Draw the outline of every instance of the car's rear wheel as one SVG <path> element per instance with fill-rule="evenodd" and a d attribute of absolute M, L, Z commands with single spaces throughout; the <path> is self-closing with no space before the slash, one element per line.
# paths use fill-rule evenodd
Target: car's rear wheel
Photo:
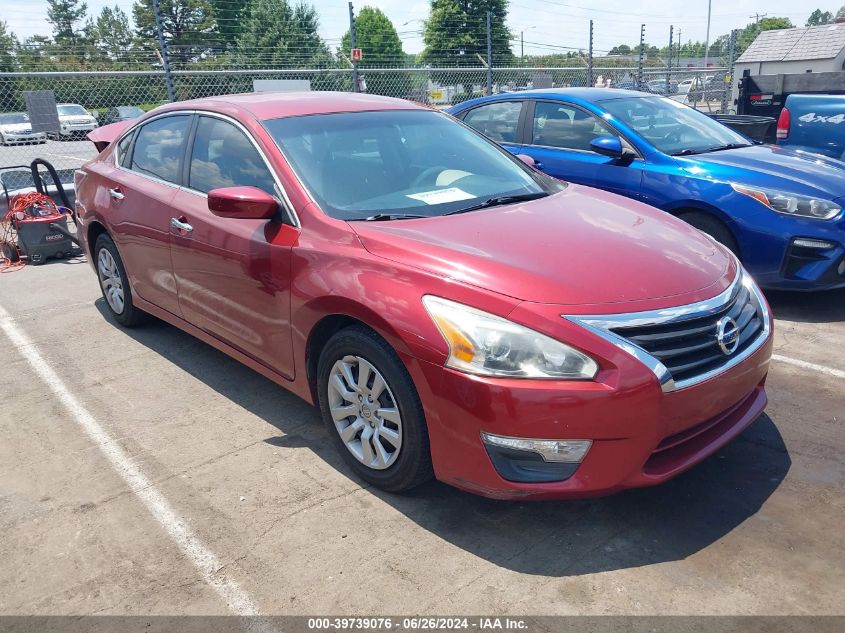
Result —
<path fill-rule="evenodd" d="M 133 327 L 143 322 L 148 315 L 136 307 L 133 302 L 131 290 L 124 266 L 114 242 L 108 234 L 103 233 L 96 239 L 94 251 L 97 273 L 102 293 L 109 311 L 117 322 L 126 327 Z"/>
<path fill-rule="evenodd" d="M 695 211 L 683 213 L 677 217 L 710 236 L 733 252 L 739 258 L 740 254 L 738 243 L 729 228 L 720 220 L 707 213 Z"/>
<path fill-rule="evenodd" d="M 319 358 L 317 375 L 319 404 L 322 416 L 335 445 L 345 460 L 360 478 L 384 490 L 398 492 L 408 490 L 428 480 L 433 476 L 426 423 L 419 397 L 410 376 L 393 349 L 377 334 L 365 327 L 357 326 L 338 331 L 326 344 Z"/>

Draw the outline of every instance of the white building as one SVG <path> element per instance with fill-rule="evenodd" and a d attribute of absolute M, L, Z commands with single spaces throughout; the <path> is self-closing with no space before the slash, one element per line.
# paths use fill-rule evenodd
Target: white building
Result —
<path fill-rule="evenodd" d="M 751 76 L 796 73 L 841 71 L 845 62 L 845 22 L 827 25 L 763 31 L 735 62 L 735 74 L 737 78 L 742 77 L 745 70 L 750 70 Z"/>

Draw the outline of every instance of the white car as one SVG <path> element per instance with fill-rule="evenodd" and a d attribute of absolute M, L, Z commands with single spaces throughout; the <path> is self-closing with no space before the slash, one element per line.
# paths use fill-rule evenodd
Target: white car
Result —
<path fill-rule="evenodd" d="M 89 113 L 85 108 L 77 104 L 62 103 L 57 105 L 58 116 L 60 125 L 60 135 L 64 137 L 83 136 L 98 126 L 96 118 Z"/>
<path fill-rule="evenodd" d="M 26 144 L 35 143 L 46 143 L 47 138 L 45 132 L 33 132 L 28 115 L 22 112 L 7 113 L 0 114 L 0 144 L 5 145 L 9 145 L 22 143 Z"/>

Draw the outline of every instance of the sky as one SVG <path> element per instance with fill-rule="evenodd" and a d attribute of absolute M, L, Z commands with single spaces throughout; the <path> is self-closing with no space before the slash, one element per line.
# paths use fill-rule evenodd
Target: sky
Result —
<path fill-rule="evenodd" d="M 640 23 L 646 23 L 646 42 L 660 47 L 668 44 L 670 23 L 681 30 L 683 41 L 696 40 L 704 41 L 706 34 L 707 0 L 608 0 L 598 3 L 593 0 L 510 0 L 508 27 L 525 40 L 525 54 L 542 54 L 556 51 L 548 47 L 587 48 L 589 19 L 594 20 L 594 47 L 597 55 L 620 43 L 634 44 L 639 40 Z M 711 39 L 752 22 L 756 13 L 787 17 L 797 26 L 803 26 L 812 9 L 819 8 L 835 13 L 840 5 L 823 0 L 812 1 L 801 11 L 793 0 L 712 0 Z M 421 21 L 428 16 L 430 3 L 424 0 L 360 0 L 357 9 L 367 4 L 381 8 L 393 22 L 403 41 L 404 51 L 417 54 L 423 47 L 422 38 L 417 32 L 422 28 Z M 0 18 L 8 23 L 10 29 L 21 39 L 36 34 L 49 34 L 50 28 L 46 20 L 47 0 L 2 0 Z M 333 50 L 348 27 L 348 9 L 345 0 L 312 0 L 320 15 L 322 35 Z M 89 14 L 97 14 L 105 5 L 122 7 L 131 18 L 132 0 L 88 0 Z M 519 55 L 518 44 L 512 49 Z"/>

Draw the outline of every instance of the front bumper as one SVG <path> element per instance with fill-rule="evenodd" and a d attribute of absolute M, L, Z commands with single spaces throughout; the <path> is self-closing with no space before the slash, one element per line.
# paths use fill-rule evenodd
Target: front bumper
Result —
<path fill-rule="evenodd" d="M 4 143 L 11 144 L 41 143 L 46 141 L 46 134 L 42 132 L 40 133 L 7 133 L 3 134 Z"/>
<path fill-rule="evenodd" d="M 97 124 L 93 121 L 92 123 L 78 124 L 68 124 L 62 123 L 60 126 L 60 134 L 66 136 L 76 134 L 89 132 L 97 128 Z"/>
<path fill-rule="evenodd" d="M 820 220 L 780 215 L 751 200 L 737 199 L 734 207 L 735 234 L 738 238 L 743 264 L 761 287 L 772 289 L 806 291 L 824 290 L 845 287 L 845 211 L 833 220 Z M 825 248 L 804 248 L 799 245 L 805 242 L 818 242 L 830 245 Z M 835 202 L 845 206 L 845 198 L 839 198 Z"/>
<path fill-rule="evenodd" d="M 763 411 L 767 401 L 764 387 L 772 345 L 771 335 L 757 351 L 740 364 L 700 384 L 668 393 L 663 392 L 654 375 L 643 365 L 623 352 L 608 350 L 606 356 L 615 368 L 600 371 L 594 382 L 554 382 L 490 379 L 471 376 L 423 361 L 413 361 L 410 368 L 427 416 L 435 473 L 440 480 L 477 494 L 498 499 L 559 499 L 606 495 L 628 488 L 656 485 L 671 479 L 713 454 L 747 428 Z M 482 440 L 482 433 L 523 438 L 589 440 L 593 443 L 580 464 L 564 480 L 527 483 L 511 481 L 501 475 Z"/>

